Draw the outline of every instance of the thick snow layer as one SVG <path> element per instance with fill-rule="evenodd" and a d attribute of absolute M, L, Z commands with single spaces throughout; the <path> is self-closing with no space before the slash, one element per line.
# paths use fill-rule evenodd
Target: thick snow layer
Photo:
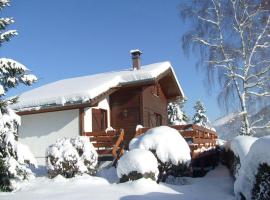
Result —
<path fill-rule="evenodd" d="M 132 139 L 129 146 L 130 149 L 134 149 L 136 148 L 150 150 L 155 150 L 157 156 L 160 160 L 160 161 L 164 163 L 167 162 L 172 162 L 172 164 L 177 165 L 181 163 L 186 163 L 190 162 L 191 158 L 190 153 L 190 149 L 186 141 L 185 140 L 177 130 L 166 126 L 161 126 L 154 128 L 150 129 L 144 134 L 136 138 Z"/>
<path fill-rule="evenodd" d="M 24 200 L 34 199 L 45 200 L 55 199 L 59 200 L 74 199 L 123 200 L 200 200 L 215 200 L 219 199 L 226 200 L 234 200 L 233 191 L 233 180 L 230 176 L 228 171 L 225 166 L 220 166 L 210 172 L 203 178 L 187 178 L 187 185 L 173 185 L 162 183 L 158 184 L 150 179 L 141 179 L 136 181 L 123 183 L 122 184 L 110 183 L 105 179 L 112 176 L 107 174 L 105 176 L 99 177 L 87 176 L 89 175 L 80 176 L 70 179 L 65 179 L 61 177 L 57 177 L 54 179 L 49 179 L 45 177 L 38 177 L 22 186 L 22 189 L 13 193 L 0 193 L 0 200 L 18 200 L 16 199 Z M 109 170 L 113 174 L 115 174 L 114 168 Z"/>
<path fill-rule="evenodd" d="M 24 109 L 28 108 L 31 109 L 35 107 L 53 105 L 63 105 L 67 103 L 82 102 L 87 102 L 92 99 L 114 87 L 136 82 L 144 81 L 148 80 L 152 80 L 156 78 L 161 74 L 170 69 L 171 69 L 176 79 L 177 79 L 171 66 L 170 62 L 162 62 L 144 66 L 139 70 L 134 71 L 130 69 L 116 72 L 112 72 L 93 75 L 74 78 L 66 79 L 54 82 L 29 91 L 24 93 L 19 96 L 19 102 L 12 107 L 15 109 Z M 180 84 L 177 82 L 180 91 L 183 94 Z"/>
<path fill-rule="evenodd" d="M 29 147 L 19 142 L 17 142 L 17 151 L 16 149 L 17 155 L 17 159 L 19 163 L 30 163 L 35 167 L 37 167 L 37 162 L 34 156 L 30 150 Z"/>
<path fill-rule="evenodd" d="M 250 136 L 237 136 L 231 141 L 229 145 L 231 150 L 235 153 L 234 154 L 240 158 L 240 162 L 243 163 L 246 155 L 247 155 L 252 145 L 258 138 Z"/>
<path fill-rule="evenodd" d="M 251 199 L 251 193 L 255 183 L 255 177 L 258 171 L 259 164 L 265 163 L 269 165 L 270 167 L 270 153 L 269 149 L 270 143 L 270 136 L 266 136 L 256 140 L 251 147 L 247 155 L 246 156 L 241 168 L 240 169 L 239 177 L 236 180 L 234 186 L 234 190 L 236 195 L 240 195 L 240 191 L 246 198 L 247 199 Z"/>
<path fill-rule="evenodd" d="M 142 149 L 134 149 L 128 152 L 127 152 L 122 156 L 118 162 L 117 167 L 117 174 L 120 179 L 123 175 L 127 175 L 131 172 L 135 171 L 142 174 L 151 172 L 155 174 L 155 178 L 157 179 L 159 171 L 158 168 L 158 163 L 155 157 L 152 152 Z"/>

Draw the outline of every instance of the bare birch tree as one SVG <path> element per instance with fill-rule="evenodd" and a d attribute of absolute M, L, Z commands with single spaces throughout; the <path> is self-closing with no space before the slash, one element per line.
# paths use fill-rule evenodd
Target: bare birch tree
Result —
<path fill-rule="evenodd" d="M 189 0 L 181 3 L 180 8 L 181 19 L 190 23 L 190 30 L 183 35 L 183 48 L 186 53 L 192 50 L 200 54 L 198 64 L 206 70 L 210 85 L 217 81 L 221 88 L 218 99 L 220 104 L 225 102 L 228 107 L 229 100 L 236 99 L 239 104 L 240 112 L 242 119 L 242 134 L 251 135 L 259 128 L 263 128 L 270 127 L 270 121 L 261 125 L 262 119 L 258 119 L 251 122 L 249 113 L 253 105 L 249 102 L 257 102 L 262 99 L 270 97 L 270 0 Z"/>

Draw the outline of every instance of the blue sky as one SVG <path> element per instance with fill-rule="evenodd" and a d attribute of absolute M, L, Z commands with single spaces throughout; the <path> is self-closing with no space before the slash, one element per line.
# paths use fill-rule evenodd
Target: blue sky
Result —
<path fill-rule="evenodd" d="M 22 63 L 32 70 L 39 78 L 39 82 L 31 87 L 37 87 L 53 81 L 66 78 L 117 70 L 130 67 L 132 62 L 129 53 L 131 49 L 139 48 L 143 52 L 142 59 L 142 65 L 169 60 L 173 65 L 181 85 L 188 100 L 185 109 L 189 115 L 193 115 L 193 106 L 196 100 L 200 99 L 204 102 L 208 111 L 208 115 L 211 120 L 223 115 L 216 103 L 216 93 L 210 94 L 204 84 L 204 73 L 195 68 L 196 55 L 191 55 L 188 59 L 184 54 L 181 48 L 181 35 L 188 29 L 188 25 L 183 24 L 179 16 L 179 11 L 178 7 L 180 0 L 172 0 L 168 1 L 162 0 L 119 0 L 115 1 L 99 0 L 79 0 L 75 1 L 61 0 L 24 0 L 12 0 L 11 6 L 2 12 L 2 16 L 13 16 L 16 22 L 11 28 L 19 30 L 19 35 L 0 49 L 0 56 L 14 59 Z M 21 87 L 9 93 L 12 95 L 20 93 L 31 88 Z"/>

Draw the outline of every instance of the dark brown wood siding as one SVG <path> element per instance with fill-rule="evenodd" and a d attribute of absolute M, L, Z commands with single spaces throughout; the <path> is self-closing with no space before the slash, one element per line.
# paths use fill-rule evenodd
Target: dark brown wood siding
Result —
<path fill-rule="evenodd" d="M 93 108 L 92 111 L 92 131 L 104 131 L 107 127 L 107 111 L 103 109 L 97 109 Z"/>
<path fill-rule="evenodd" d="M 125 139 L 127 145 L 129 141 L 132 138 L 135 133 L 136 125 L 141 124 L 141 111 L 140 113 L 141 105 L 141 96 L 142 88 L 140 87 L 130 87 L 128 88 L 124 88 L 117 91 L 110 95 L 111 120 L 111 126 L 116 129 L 123 128 L 125 132 Z"/>
<path fill-rule="evenodd" d="M 153 127 L 161 125 L 167 125 L 167 98 L 166 98 L 162 89 L 159 84 L 155 84 L 157 85 L 144 86 L 143 89 L 142 95 L 143 103 L 142 101 L 143 111 L 143 123 L 142 125 L 146 127 Z"/>

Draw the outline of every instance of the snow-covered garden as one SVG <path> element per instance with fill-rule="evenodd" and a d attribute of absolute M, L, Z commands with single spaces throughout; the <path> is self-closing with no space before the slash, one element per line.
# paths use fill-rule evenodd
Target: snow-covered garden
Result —
<path fill-rule="evenodd" d="M 209 171 L 204 177 L 194 178 L 186 176 L 185 172 L 188 168 L 191 160 L 189 146 L 179 133 L 174 129 L 164 126 L 150 129 L 144 134 L 133 139 L 130 144 L 130 150 L 125 152 L 114 168 L 109 161 L 97 164 L 97 155 L 92 145 L 88 142 L 87 137 L 79 137 L 71 139 L 60 139 L 54 144 L 48 147 L 47 154 L 47 166 L 39 166 L 37 169 L 31 168 L 36 177 L 30 176 L 26 182 L 21 179 L 11 179 L 16 185 L 13 192 L 4 192 L 0 193 L 0 199 L 31 199 L 37 196 L 40 199 L 46 199 L 57 198 L 61 199 L 72 198 L 86 198 L 90 197 L 96 199 L 190 199 L 239 199 L 243 198 L 250 199 L 269 199 L 269 178 L 270 158 L 269 153 L 265 153 L 265 149 L 270 145 L 270 136 L 266 136 L 259 139 L 249 136 L 238 136 L 229 142 L 225 142 L 220 148 L 223 155 L 221 155 L 223 161 L 229 168 L 221 164 L 213 170 Z M 12 170 L 18 173 L 18 168 Z M 26 169 L 30 172 L 30 168 Z"/>
<path fill-rule="evenodd" d="M 188 169 L 191 160 L 189 147 L 187 143 L 176 130 L 166 126 L 162 126 L 148 130 L 145 134 L 133 139 L 130 145 L 130 151 L 125 152 L 118 162 L 116 167 L 111 166 L 111 162 L 103 162 L 96 166 L 97 162 L 97 155 L 91 143 L 87 142 L 87 137 L 79 137 L 71 139 L 60 139 L 54 144 L 48 147 L 47 154 L 47 166 L 40 166 L 36 169 L 32 169 L 36 175 L 27 181 L 17 181 L 17 188 L 11 193 L 0 193 L 0 199 L 30 199 L 38 197 L 40 199 L 60 199 L 89 198 L 89 196 L 94 199 L 164 199 L 215 199 L 219 198 L 226 199 L 233 199 L 233 180 L 225 166 L 220 165 L 214 170 L 208 173 L 205 177 L 197 178 L 185 177 L 182 173 Z"/>
<path fill-rule="evenodd" d="M 221 68 L 218 76 L 226 74 L 226 78 L 220 78 L 219 83 L 226 85 L 220 97 L 238 96 L 240 108 L 241 126 L 237 132 L 230 135 L 239 135 L 227 141 L 217 139 L 210 134 L 217 136 L 215 130 L 207 116 L 206 109 L 201 101 L 197 101 L 194 107 L 195 111 L 194 116 L 190 119 L 183 108 L 185 100 L 168 103 L 168 122 L 171 126 L 162 126 L 162 120 L 154 128 L 138 126 L 141 130 L 145 127 L 147 131 L 133 137 L 122 155 L 112 161 L 100 161 L 96 143 L 91 143 L 88 136 L 79 136 L 67 138 L 59 138 L 46 149 L 46 165 L 38 165 L 34 156 L 31 152 L 31 148 L 21 143 L 18 134 L 18 129 L 21 124 L 20 118 L 10 106 L 18 101 L 18 97 L 6 98 L 6 93 L 11 89 L 21 85 L 29 86 L 37 81 L 37 77 L 30 72 L 24 65 L 12 59 L 0 58 L 0 200 L 57 199 L 101 199 L 131 200 L 140 199 L 159 200 L 163 199 L 210 200 L 222 199 L 227 200 L 233 199 L 242 200 L 270 200 L 270 136 L 254 137 L 257 129 L 270 129 L 270 122 L 262 116 L 251 119 L 250 114 L 259 97 L 269 97 L 269 74 L 270 70 L 269 61 L 258 61 L 259 56 L 252 56 L 261 50 L 264 54 L 269 53 L 270 14 L 266 20 L 264 12 L 269 12 L 267 3 L 262 2 L 255 13 L 262 12 L 262 32 L 255 34 L 257 39 L 251 38 L 252 32 L 260 28 L 250 29 L 254 16 L 246 14 L 250 8 L 244 11 L 245 20 L 238 18 L 238 12 L 244 7 L 249 8 L 248 1 L 239 6 L 237 1 L 231 1 L 233 9 L 222 14 L 221 4 L 214 4 L 211 8 L 212 3 L 217 1 L 207 2 L 199 12 L 206 15 L 197 17 L 202 21 L 193 27 L 201 28 L 201 23 L 211 23 L 206 32 L 200 35 L 194 40 L 206 46 L 201 52 L 210 47 L 209 58 L 218 60 L 209 60 L 209 67 Z M 233 57 L 235 53 L 241 51 L 238 47 L 227 47 L 227 37 L 222 37 L 222 24 L 220 20 L 228 13 L 235 11 L 233 30 L 240 33 L 244 53 L 237 53 L 237 58 Z M 206 142 L 196 143 L 197 155 L 215 152 L 215 157 L 210 157 L 215 161 L 207 166 L 211 168 L 204 171 L 204 163 L 209 161 L 203 156 L 194 157 L 193 153 L 194 148 L 193 137 L 188 138 L 183 136 L 184 130 L 174 128 L 192 123 L 188 131 L 193 132 L 191 127 L 196 126 L 206 131 L 200 132 L 208 137 Z M 5 30 L 8 26 L 14 23 L 13 18 L 0 18 L 0 46 L 18 34 L 15 30 Z M 203 171 L 201 177 L 194 177 L 195 166 L 194 161 L 199 157 L 201 161 L 196 167 Z M 0 0 L 0 11 L 9 5 L 9 0 Z M 202 37 L 210 33 L 211 38 L 218 29 L 218 38 L 210 40 Z M 182 11 L 182 15 L 188 18 L 192 16 L 187 10 L 195 8 L 191 6 Z M 217 19 L 208 18 L 213 9 Z M 243 68 L 233 66 L 241 64 L 241 59 L 245 61 Z M 257 41 L 252 44 L 245 45 L 246 40 Z M 128 110 L 124 110 L 122 118 L 128 116 Z M 241 35 L 248 29 L 249 34 Z M 108 135 L 107 131 L 115 129 L 109 128 L 104 132 Z M 197 136 L 197 140 L 206 139 Z M 237 88 L 233 93 L 231 88 Z M 102 150 L 108 150 L 106 145 Z M 113 141 L 108 141 L 113 145 Z"/>

